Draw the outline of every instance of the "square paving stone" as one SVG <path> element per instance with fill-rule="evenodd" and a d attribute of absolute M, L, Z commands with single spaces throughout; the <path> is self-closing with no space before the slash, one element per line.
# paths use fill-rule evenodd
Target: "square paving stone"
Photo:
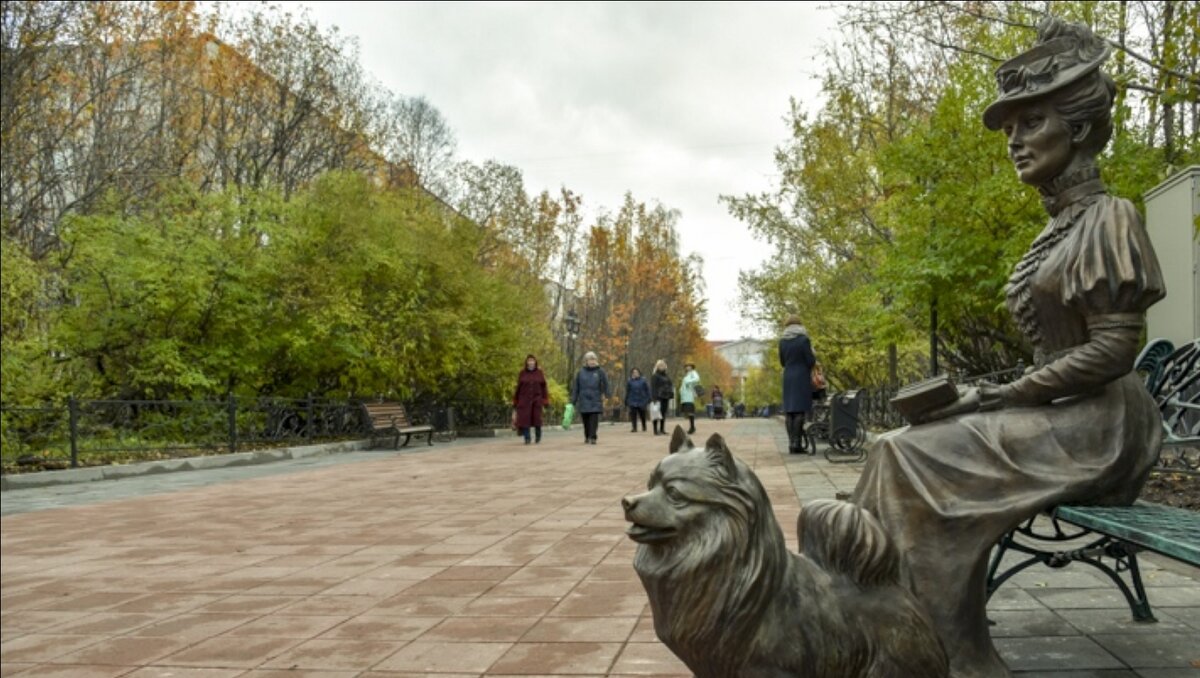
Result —
<path fill-rule="evenodd" d="M 1133 621 L 1130 611 L 1126 608 L 1121 610 L 1095 609 L 1059 609 L 1056 613 L 1077 630 L 1087 635 L 1106 634 L 1123 634 L 1127 635 L 1171 633 L 1185 633 L 1191 630 L 1188 625 L 1174 618 L 1172 612 L 1155 609 L 1155 615 L 1158 621 L 1153 623 Z"/>
<path fill-rule="evenodd" d="M 625 646 L 610 672 L 610 676 L 646 676 L 691 678 L 692 674 L 685 664 L 661 643 L 631 643 Z"/>
<path fill-rule="evenodd" d="M 372 671 L 421 672 L 443 673 L 448 672 L 471 672 L 477 674 L 484 672 L 512 647 L 512 643 L 455 643 L 424 641 L 418 640 L 411 643 L 373 667 Z"/>
<path fill-rule="evenodd" d="M 1200 671 L 1200 633 L 1164 633 L 1149 635 L 1111 635 L 1095 636 L 1095 640 L 1132 668 L 1194 668 Z"/>
<path fill-rule="evenodd" d="M 556 643 L 517 643 L 491 667 L 488 674 L 604 674 L 622 648 L 616 643 L 560 642 Z"/>
<path fill-rule="evenodd" d="M 995 623 L 990 628 L 990 633 L 993 638 L 1010 637 L 1082 635 L 1061 617 L 1050 610 L 1042 609 L 1040 610 L 989 610 L 987 614 L 989 620 Z"/>
<path fill-rule="evenodd" d="M 1090 638 L 1079 636 L 1045 638 L 1001 638 L 994 641 L 997 651 L 1011 670 L 1043 670 L 1121 669 L 1125 667 L 1120 661 Z"/>

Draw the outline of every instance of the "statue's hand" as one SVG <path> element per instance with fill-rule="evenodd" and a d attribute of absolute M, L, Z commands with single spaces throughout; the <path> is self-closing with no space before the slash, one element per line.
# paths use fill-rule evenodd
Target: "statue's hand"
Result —
<path fill-rule="evenodd" d="M 947 405 L 929 411 L 918 417 L 914 424 L 922 424 L 979 410 L 981 401 L 980 394 L 976 387 L 958 387 L 959 395 L 957 400 Z"/>

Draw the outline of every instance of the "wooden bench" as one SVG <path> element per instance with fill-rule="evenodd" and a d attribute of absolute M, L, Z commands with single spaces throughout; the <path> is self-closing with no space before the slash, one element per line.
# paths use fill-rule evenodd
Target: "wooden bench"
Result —
<path fill-rule="evenodd" d="M 434 431 L 434 427 L 430 425 L 414 425 L 409 418 L 403 405 L 396 402 L 376 402 L 362 404 L 365 420 L 370 429 L 372 448 L 378 437 L 385 435 L 394 436 L 393 450 L 401 448 L 400 435 L 404 436 L 403 446 L 407 446 L 412 435 L 425 435 L 428 445 L 432 445 L 432 438 Z"/>
<path fill-rule="evenodd" d="M 1142 582 L 1136 554 L 1142 550 L 1149 550 L 1200 568 L 1200 512 L 1142 502 L 1130 506 L 1059 506 L 1048 511 L 1048 525 L 1035 516 L 1001 538 L 993 554 L 988 571 L 987 592 L 989 599 L 1006 580 L 1037 563 L 1058 569 L 1074 562 L 1083 562 L 1101 571 L 1115 583 L 1125 597 L 1135 621 L 1156 622 Z M 1168 341 L 1160 339 L 1149 343 L 1135 363 L 1135 369 L 1142 375 L 1163 416 L 1164 450 L 1200 448 L 1200 339 L 1176 350 Z M 1027 556 L 999 573 L 1001 563 L 1009 551 Z"/>

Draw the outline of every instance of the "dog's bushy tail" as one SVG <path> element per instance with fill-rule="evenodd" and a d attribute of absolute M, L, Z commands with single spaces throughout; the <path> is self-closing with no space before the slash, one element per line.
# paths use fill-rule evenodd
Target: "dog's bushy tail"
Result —
<path fill-rule="evenodd" d="M 828 500 L 815 500 L 804 505 L 798 519 L 798 536 L 801 552 L 827 572 L 844 574 L 863 586 L 876 586 L 900 583 L 900 561 L 899 552 L 876 518 L 857 505 L 842 501 Z"/>

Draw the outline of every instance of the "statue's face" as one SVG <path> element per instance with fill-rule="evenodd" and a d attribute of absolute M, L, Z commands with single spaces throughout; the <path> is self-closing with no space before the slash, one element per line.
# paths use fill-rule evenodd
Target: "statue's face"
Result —
<path fill-rule="evenodd" d="M 1022 182 L 1033 186 L 1044 185 L 1060 175 L 1070 164 L 1074 154 L 1070 127 L 1054 108 L 1046 101 L 1036 101 L 1013 110 L 1005 119 L 1001 128 L 1008 139 L 1009 155 Z"/>

